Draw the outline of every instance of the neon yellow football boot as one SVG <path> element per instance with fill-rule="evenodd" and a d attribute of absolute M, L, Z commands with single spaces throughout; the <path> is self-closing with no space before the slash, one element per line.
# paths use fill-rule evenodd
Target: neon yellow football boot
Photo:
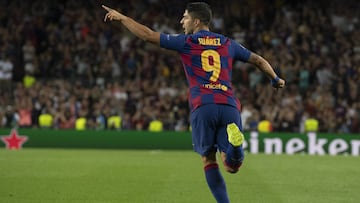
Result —
<path fill-rule="evenodd" d="M 227 129 L 228 139 L 229 143 L 233 145 L 234 147 L 238 147 L 239 146 L 243 143 L 245 139 L 243 133 L 239 130 L 238 126 L 234 123 L 232 123 L 227 125 Z"/>

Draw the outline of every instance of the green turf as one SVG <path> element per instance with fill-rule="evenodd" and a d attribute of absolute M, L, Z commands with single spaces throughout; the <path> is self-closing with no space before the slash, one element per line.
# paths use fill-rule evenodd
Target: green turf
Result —
<path fill-rule="evenodd" d="M 136 203 L 204 203 L 215 202 L 206 184 L 200 160 L 197 154 L 191 151 L 141 151 L 109 150 L 72 150 L 38 149 L 24 149 L 20 151 L 8 151 L 0 148 L 0 203 L 12 202 L 16 203 L 23 202 L 45 203 L 60 202 L 113 202 Z M 314 202 L 318 203 L 339 202 L 349 203 L 360 201 L 360 161 L 359 157 L 332 156 L 284 155 L 247 155 L 246 161 L 240 173 L 234 175 L 223 173 L 226 180 L 229 194 L 233 203 L 242 202 L 287 203 Z"/>

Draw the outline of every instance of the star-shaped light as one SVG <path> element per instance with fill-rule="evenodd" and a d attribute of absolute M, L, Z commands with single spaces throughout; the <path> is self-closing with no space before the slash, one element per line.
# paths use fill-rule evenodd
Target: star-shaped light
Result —
<path fill-rule="evenodd" d="M 25 136 L 18 135 L 18 133 L 16 129 L 12 129 L 11 134 L 8 136 L 2 136 L 1 139 L 6 145 L 7 150 L 8 149 L 12 149 L 16 150 L 21 149 L 23 144 L 29 139 L 27 138 L 29 137 Z"/>

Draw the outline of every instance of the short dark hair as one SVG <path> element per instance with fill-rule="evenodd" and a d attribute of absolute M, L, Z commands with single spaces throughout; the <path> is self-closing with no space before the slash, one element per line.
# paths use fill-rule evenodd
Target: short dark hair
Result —
<path fill-rule="evenodd" d="M 212 12 L 210 7 L 207 3 L 203 2 L 193 2 L 187 4 L 186 9 L 191 17 L 199 19 L 201 22 L 207 25 L 209 25 L 211 21 L 212 17 Z"/>

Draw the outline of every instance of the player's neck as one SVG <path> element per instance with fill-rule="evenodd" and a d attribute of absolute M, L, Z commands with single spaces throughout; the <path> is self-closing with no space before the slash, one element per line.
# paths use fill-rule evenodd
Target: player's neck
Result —
<path fill-rule="evenodd" d="M 198 32 L 202 30 L 209 31 L 209 27 L 207 26 L 200 26 L 196 28 L 195 28 L 193 32 L 193 34 Z"/>

